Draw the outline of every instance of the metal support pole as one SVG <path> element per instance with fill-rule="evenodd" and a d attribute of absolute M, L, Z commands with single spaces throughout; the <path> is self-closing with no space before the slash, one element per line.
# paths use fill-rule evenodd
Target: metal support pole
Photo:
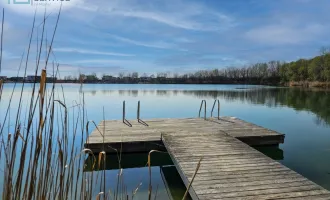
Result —
<path fill-rule="evenodd" d="M 125 122 L 125 101 L 123 101 L 123 117 L 122 118 L 124 124 Z"/>
<path fill-rule="evenodd" d="M 137 115 L 137 119 L 140 120 L 140 101 L 138 101 Z"/>
<path fill-rule="evenodd" d="M 206 120 L 206 100 L 204 100 L 205 105 L 204 106 L 204 120 Z"/>
<path fill-rule="evenodd" d="M 218 99 L 218 120 L 220 120 L 220 103 Z"/>
<path fill-rule="evenodd" d="M 204 104 L 204 118 L 206 121 L 206 100 L 202 100 L 200 107 L 199 113 L 198 117 L 200 118 L 200 116 L 203 104 Z"/>
<path fill-rule="evenodd" d="M 213 116 L 213 112 L 216 104 L 216 102 L 218 106 L 218 110 L 217 117 L 219 121 L 220 119 L 220 101 L 219 100 L 215 100 L 211 111 L 211 119 Z"/>

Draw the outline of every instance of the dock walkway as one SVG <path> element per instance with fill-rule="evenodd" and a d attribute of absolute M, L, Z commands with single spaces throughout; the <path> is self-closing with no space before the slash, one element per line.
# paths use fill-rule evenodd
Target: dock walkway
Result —
<path fill-rule="evenodd" d="M 90 135 L 85 145 L 94 152 L 99 152 L 103 150 L 103 143 L 110 144 L 112 148 L 117 148 L 120 146 L 123 152 L 130 152 L 128 153 L 143 151 L 150 149 L 158 148 L 162 145 L 161 138 L 161 134 L 174 133 L 181 131 L 189 131 L 194 132 L 198 131 L 205 132 L 213 132 L 221 130 L 227 134 L 236 138 L 250 145 L 277 145 L 284 142 L 284 135 L 274 131 L 244 121 L 234 117 L 221 117 L 220 120 L 214 118 L 210 118 L 206 120 L 199 118 L 171 119 L 153 119 L 139 122 L 136 120 L 129 121 L 131 127 L 119 120 L 108 120 L 100 122 L 97 129 L 94 129 Z M 113 150 L 106 145 L 106 151 L 110 152 Z"/>
<path fill-rule="evenodd" d="M 188 132 L 184 131 L 176 134 L 167 134 L 163 135 L 163 141 L 185 185 L 188 186 L 194 173 L 199 159 L 203 157 L 201 165 L 189 192 L 193 199 L 240 199 L 244 200 L 267 199 L 330 199 L 330 193 L 326 190 L 293 171 L 273 160 L 249 146 L 221 131 L 204 133 L 198 132 Z"/>
<path fill-rule="evenodd" d="M 199 159 L 203 158 L 200 168 L 189 192 L 193 199 L 263 199 L 330 199 L 330 192 L 295 172 L 268 157 L 248 145 L 276 145 L 284 142 L 284 135 L 268 129 L 231 117 L 222 117 L 218 120 L 213 118 L 205 120 L 199 118 L 177 119 L 157 119 L 145 121 L 129 121 L 129 126 L 121 121 L 102 121 L 89 137 L 85 146 L 96 152 L 103 150 L 110 152 L 115 148 L 119 148 L 124 152 L 150 151 L 152 149 L 162 148 L 168 152 L 180 175 L 186 187 L 189 185 Z"/>

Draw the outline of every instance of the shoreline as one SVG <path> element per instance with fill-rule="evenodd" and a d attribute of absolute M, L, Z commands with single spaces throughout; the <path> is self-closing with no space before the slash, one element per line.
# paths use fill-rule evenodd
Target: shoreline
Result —
<path fill-rule="evenodd" d="M 130 84 L 139 85 L 147 85 L 145 84 L 155 85 L 159 84 L 160 85 L 250 85 L 267 86 L 280 87 L 301 88 L 315 88 L 330 89 L 330 82 L 305 81 L 291 82 L 282 83 L 276 84 L 269 84 L 247 83 L 239 83 L 241 82 L 231 83 L 226 82 L 224 83 L 209 83 L 211 82 L 197 83 L 192 82 L 184 83 L 176 83 L 170 82 L 166 83 L 162 82 L 104 82 L 100 81 L 96 82 L 87 82 L 81 83 L 72 81 L 63 81 L 59 80 L 61 81 L 56 81 L 56 84 L 109 84 L 113 84 L 126 85 Z M 3 84 L 8 83 L 23 83 L 23 82 L 5 81 L 4 80 Z M 33 82 L 25 82 L 26 83 L 35 83 Z M 52 82 L 47 82 L 50 83 L 54 83 Z"/>

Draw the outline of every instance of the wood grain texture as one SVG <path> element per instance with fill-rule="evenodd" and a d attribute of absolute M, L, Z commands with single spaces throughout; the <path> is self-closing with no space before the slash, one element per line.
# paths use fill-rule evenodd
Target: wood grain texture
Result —
<path fill-rule="evenodd" d="M 167 150 L 185 185 L 188 186 L 194 174 L 196 166 L 200 158 L 204 157 L 202 163 L 189 192 L 193 199 L 226 199 L 230 200 L 239 199 L 243 200 L 268 199 L 330 199 L 330 193 L 323 188 L 254 149 L 248 145 L 277 145 L 284 142 L 284 135 L 257 125 L 232 117 L 221 117 L 220 120 L 213 118 L 205 120 L 201 118 L 173 119 L 153 119 L 144 121 L 148 126 L 135 120 L 130 120 L 132 127 L 125 125 L 121 120 L 101 121 L 97 128 L 89 136 L 85 146 L 97 152 L 105 149 L 109 153 L 114 147 L 124 152 L 135 152 L 153 149 Z"/>
<path fill-rule="evenodd" d="M 194 173 L 199 159 L 203 157 L 199 170 L 190 190 L 190 193 L 193 199 L 228 199 L 232 200 L 237 199 L 247 200 L 268 199 L 330 199 L 330 192 L 321 187 L 295 172 L 273 160 L 244 143 L 222 131 L 215 132 L 189 132 L 181 133 L 179 137 L 174 133 L 167 133 L 162 135 L 163 142 L 166 148 L 175 164 L 178 171 L 186 186 L 188 185 Z"/>
<path fill-rule="evenodd" d="M 199 118 L 173 119 L 153 119 L 143 121 L 149 126 L 146 126 L 142 123 L 140 123 L 136 120 L 129 120 L 133 127 L 129 127 L 120 120 L 101 121 L 98 126 L 98 129 L 93 130 L 85 144 L 97 144 L 105 142 L 106 143 L 131 142 L 140 141 L 153 141 L 160 140 L 162 134 L 171 133 L 175 133 L 177 136 L 184 135 L 188 132 L 210 133 L 211 132 L 215 134 L 219 131 L 225 132 L 227 134 L 242 140 L 250 145 L 260 145 L 269 144 L 276 145 L 284 142 L 284 135 L 276 132 L 244 121 L 233 117 L 221 117 L 220 120 L 214 118 L 210 118 L 206 120 Z M 220 142 L 221 138 L 216 138 Z"/>

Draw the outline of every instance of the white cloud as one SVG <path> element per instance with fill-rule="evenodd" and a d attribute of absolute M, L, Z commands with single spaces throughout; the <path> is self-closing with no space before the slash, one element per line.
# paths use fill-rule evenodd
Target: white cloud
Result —
<path fill-rule="evenodd" d="M 115 0 L 111 1 L 93 1 L 93 4 L 88 1 L 84 1 L 83 5 L 80 5 L 79 8 L 88 11 L 97 12 L 106 16 L 113 20 L 117 17 L 122 18 L 133 18 L 147 21 L 154 22 L 176 28 L 201 31 L 217 31 L 225 29 L 234 25 L 234 21 L 231 17 L 219 12 L 214 11 L 210 8 L 200 4 L 189 2 L 185 2 L 178 0 L 169 0 L 165 1 L 161 4 L 158 2 L 151 1 L 145 2 L 122 0 Z"/>
<path fill-rule="evenodd" d="M 53 50 L 56 52 L 62 52 L 71 53 L 88 54 L 102 55 L 115 56 L 125 56 L 123 57 L 131 56 L 135 56 L 131 54 L 126 54 L 110 52 L 99 51 L 95 50 L 91 50 L 76 48 L 71 48 L 63 47 L 61 48 L 54 48 Z"/>
<path fill-rule="evenodd" d="M 313 40 L 324 33 L 325 27 L 319 24 L 310 24 L 302 27 L 298 27 L 293 25 L 268 25 L 261 27 L 255 28 L 246 32 L 246 37 L 256 42 L 264 44 L 278 45 L 289 44 L 298 44 L 302 42 L 307 42 Z"/>
<path fill-rule="evenodd" d="M 115 35 L 111 35 L 110 33 L 110 37 L 114 38 L 115 39 L 126 43 L 133 44 L 139 46 L 149 47 L 153 48 L 166 49 L 170 49 L 174 48 L 174 45 L 166 42 L 161 41 L 155 42 L 145 42 L 134 40 L 127 38 Z"/>
<path fill-rule="evenodd" d="M 123 64 L 133 64 L 141 61 L 133 60 L 127 60 L 111 59 L 83 59 L 81 60 L 76 60 L 69 63 L 80 64 L 93 64 L 110 65 L 110 64 L 114 65 Z"/>

